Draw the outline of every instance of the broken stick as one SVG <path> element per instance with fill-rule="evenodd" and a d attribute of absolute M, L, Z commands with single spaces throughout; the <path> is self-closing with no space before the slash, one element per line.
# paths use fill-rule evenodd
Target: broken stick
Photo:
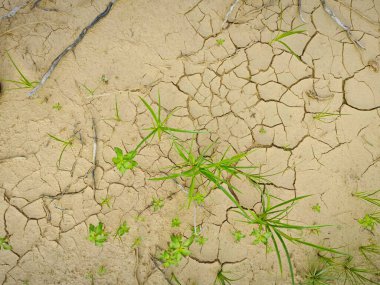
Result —
<path fill-rule="evenodd" d="M 41 80 L 37 86 L 28 93 L 28 96 L 33 96 L 43 85 L 49 78 L 54 70 L 61 60 L 67 53 L 75 48 L 84 37 L 90 29 L 94 27 L 101 19 L 108 15 L 112 7 L 116 1 L 117 0 L 111 0 L 108 4 L 105 10 L 98 15 L 96 17 L 89 25 L 85 27 L 79 35 L 74 41 L 74 42 L 64 49 L 54 60 L 51 64 L 48 70 L 43 76 Z"/>

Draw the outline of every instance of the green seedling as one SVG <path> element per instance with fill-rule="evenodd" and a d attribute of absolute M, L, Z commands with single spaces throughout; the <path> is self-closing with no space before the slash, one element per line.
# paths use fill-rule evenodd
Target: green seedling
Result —
<path fill-rule="evenodd" d="M 57 137 L 53 135 L 49 134 L 48 135 L 49 137 L 58 142 L 62 144 L 63 146 L 62 150 L 56 164 L 57 164 L 58 167 L 60 167 L 60 165 L 63 154 L 65 151 L 67 147 L 71 147 L 72 146 L 74 141 L 74 137 L 69 138 L 68 140 L 64 140 Z"/>
<path fill-rule="evenodd" d="M 232 232 L 232 234 L 236 243 L 240 242 L 242 239 L 246 237 L 246 235 L 244 235 L 240 230 L 236 230 Z"/>
<path fill-rule="evenodd" d="M 160 198 L 153 198 L 152 203 L 153 211 L 155 212 L 161 209 L 164 205 L 164 200 Z"/>
<path fill-rule="evenodd" d="M 297 59 L 301 61 L 301 58 L 292 50 L 290 46 L 283 41 L 284 38 L 298 34 L 303 34 L 307 31 L 305 30 L 299 30 L 299 28 L 303 25 L 299 26 L 298 26 L 289 31 L 278 34 L 275 38 L 270 41 L 269 44 L 271 45 L 276 42 L 277 42 L 284 46 L 288 51 L 290 53 L 297 58 Z"/>
<path fill-rule="evenodd" d="M 109 235 L 105 230 L 103 223 L 99 222 L 100 223 L 96 226 L 92 224 L 90 224 L 89 229 L 89 233 L 88 240 L 92 242 L 97 246 L 103 246 L 104 244 L 107 240 Z"/>
<path fill-rule="evenodd" d="M 142 237 L 139 236 L 136 238 L 135 239 L 131 247 L 133 248 L 131 249 L 136 249 L 140 247 L 142 242 Z"/>
<path fill-rule="evenodd" d="M 368 202 L 377 206 L 380 207 L 380 198 L 377 198 L 373 196 L 380 192 L 380 189 L 371 193 L 363 192 L 359 192 L 353 193 L 353 196 Z"/>
<path fill-rule="evenodd" d="M 265 134 L 266 132 L 267 131 L 263 128 L 265 127 L 261 127 L 259 130 L 260 135 L 261 134 Z"/>
<path fill-rule="evenodd" d="M 176 172 L 162 177 L 153 178 L 150 180 L 162 180 L 175 179 L 180 177 L 186 180 L 190 180 L 189 184 L 188 199 L 188 208 L 196 196 L 197 190 L 197 186 L 208 180 L 208 185 L 212 184 L 226 195 L 240 210 L 245 216 L 248 216 L 245 210 L 240 205 L 231 191 L 240 191 L 223 177 L 229 176 L 233 176 L 240 179 L 244 177 L 254 184 L 263 183 L 261 182 L 269 181 L 259 174 L 253 173 L 251 171 L 258 168 L 253 166 L 238 166 L 237 164 L 249 154 L 247 153 L 240 153 L 230 157 L 226 157 L 226 151 L 220 160 L 213 161 L 211 157 L 205 156 L 214 144 L 212 144 L 205 149 L 198 155 L 194 153 L 192 148 L 194 140 L 192 141 L 189 149 L 185 149 L 185 147 L 175 141 L 173 143 L 175 149 L 183 162 L 173 167 Z"/>
<path fill-rule="evenodd" d="M 115 146 L 114 150 L 117 156 L 112 158 L 113 163 L 114 163 L 119 171 L 123 174 L 127 171 L 125 170 L 130 170 L 137 166 L 138 164 L 134 159 L 137 153 L 134 150 L 129 152 L 126 152 L 126 154 L 123 154 L 123 152 L 120 148 L 116 147 Z"/>
<path fill-rule="evenodd" d="M 218 46 L 222 46 L 224 44 L 225 40 L 226 39 L 216 39 L 216 42 Z"/>
<path fill-rule="evenodd" d="M 117 103 L 117 99 L 115 96 L 115 115 L 114 119 L 118 122 L 122 121 L 121 120 L 119 113 L 118 102 Z"/>
<path fill-rule="evenodd" d="M 331 118 L 337 118 L 345 114 L 336 113 L 322 112 L 318 112 L 313 115 L 313 119 L 316 120 L 323 122 L 326 122 L 326 119 Z"/>
<path fill-rule="evenodd" d="M 217 274 L 216 278 L 214 282 L 214 285 L 218 284 L 223 285 L 229 285 L 233 284 L 231 282 L 237 281 L 241 278 L 237 279 L 233 279 L 229 277 L 227 277 L 227 274 L 231 273 L 229 272 L 224 272 L 223 269 L 220 269 Z"/>
<path fill-rule="evenodd" d="M 84 89 L 92 96 L 94 95 L 99 86 L 95 87 L 97 88 L 92 89 L 85 85 L 86 84 L 81 84 Z"/>
<path fill-rule="evenodd" d="M 376 268 L 378 268 L 378 266 L 374 264 L 374 263 L 370 257 L 374 255 L 380 256 L 380 246 L 375 244 L 370 244 L 368 245 L 360 246 L 359 249 L 360 252 L 366 260 L 372 264 Z"/>
<path fill-rule="evenodd" d="M 171 223 L 171 227 L 174 228 L 180 227 L 181 223 L 180 219 L 177 217 L 176 217 L 172 219 Z"/>
<path fill-rule="evenodd" d="M 189 248 L 193 242 L 194 240 L 194 236 L 192 236 L 188 239 L 184 239 L 183 237 L 184 236 L 172 234 L 170 238 L 170 242 L 168 244 L 168 249 L 164 250 L 161 254 L 159 258 L 163 263 L 163 266 L 166 267 L 175 266 L 179 264 L 183 257 L 185 257 L 189 256 L 191 252 L 190 252 Z"/>
<path fill-rule="evenodd" d="M 52 108 L 58 110 L 58 111 L 62 109 L 62 105 L 58 102 L 54 104 L 53 104 Z"/>
<path fill-rule="evenodd" d="M 202 246 L 207 242 L 208 238 L 207 238 L 202 235 L 198 234 L 194 236 L 194 241 L 201 246 Z"/>
<path fill-rule="evenodd" d="M 318 204 L 320 203 L 318 203 L 314 205 L 310 208 L 315 212 L 320 213 L 321 209 L 320 205 Z"/>
<path fill-rule="evenodd" d="M 103 265 L 99 266 L 99 267 L 97 272 L 99 276 L 102 276 L 106 274 L 107 272 L 107 268 Z"/>
<path fill-rule="evenodd" d="M 262 192 L 262 209 L 261 213 L 257 213 L 250 211 L 250 217 L 246 219 L 246 223 L 258 226 L 259 233 L 254 231 L 254 235 L 258 243 L 262 243 L 268 247 L 270 241 L 271 241 L 277 256 L 280 269 L 282 273 L 282 266 L 281 247 L 285 254 L 291 276 L 292 284 L 295 284 L 293 267 L 288 249 L 286 243 L 286 241 L 296 244 L 302 244 L 316 249 L 320 251 L 325 251 L 339 254 L 343 254 L 334 249 L 325 247 L 308 242 L 300 238 L 291 236 L 283 230 L 291 231 L 292 230 L 300 231 L 304 230 L 317 229 L 324 227 L 324 225 L 305 226 L 293 224 L 289 222 L 282 221 L 287 218 L 295 203 L 309 196 L 301 196 L 289 200 L 283 201 L 280 200 L 280 204 L 272 205 L 271 201 L 272 198 L 279 199 L 264 192 Z"/>
<path fill-rule="evenodd" d="M 375 212 L 377 213 L 367 214 L 362 218 L 358 220 L 358 223 L 364 228 L 370 231 L 373 231 L 378 224 L 380 224 L 380 212 Z"/>
<path fill-rule="evenodd" d="M 114 236 L 120 239 L 120 241 L 122 237 L 130 231 L 130 227 L 127 224 L 125 220 L 118 228 Z"/>
<path fill-rule="evenodd" d="M 103 197 L 100 204 L 103 208 L 103 206 L 108 206 L 106 207 L 111 208 L 111 202 L 112 196 L 108 196 L 108 194 L 104 199 Z"/>
<path fill-rule="evenodd" d="M 8 52 L 6 52 L 7 55 L 12 64 L 18 73 L 20 77 L 18 80 L 10 80 L 4 79 L 1 81 L 9 82 L 14 84 L 17 86 L 14 88 L 10 88 L 13 89 L 32 89 L 37 86 L 37 84 L 40 82 L 36 81 L 32 81 L 28 80 L 18 67 Z"/>
<path fill-rule="evenodd" d="M 108 84 L 109 83 L 109 79 L 107 78 L 105 74 L 104 73 L 101 77 L 101 80 L 104 84 Z"/>
<path fill-rule="evenodd" d="M 9 239 L 6 237 L 0 237 L 0 250 L 12 250 L 12 246 L 9 243 Z"/>
<path fill-rule="evenodd" d="M 265 231 L 261 225 L 259 225 L 259 229 L 255 230 L 252 231 L 250 235 L 253 236 L 254 236 L 253 244 L 255 245 L 262 244 L 267 245 L 270 238 L 271 238 L 272 234 L 270 231 Z"/>
<path fill-rule="evenodd" d="M 138 222 L 145 222 L 145 220 L 146 220 L 144 216 L 140 215 L 139 215 L 135 217 L 135 221 Z"/>
<path fill-rule="evenodd" d="M 355 266 L 353 263 L 353 256 L 346 256 L 343 260 L 336 258 L 332 258 L 320 255 L 321 260 L 323 260 L 330 269 L 335 281 L 337 281 L 336 285 L 337 284 L 365 285 L 372 284 L 377 284 L 379 283 L 370 279 L 376 276 L 380 273 L 377 270 L 369 269 L 368 268 Z"/>
<path fill-rule="evenodd" d="M 317 262 L 317 263 L 312 264 L 306 273 L 303 280 L 302 285 L 329 285 L 334 280 L 332 276 L 331 277 L 331 273 L 330 269 L 327 264 L 321 262 Z"/>
<path fill-rule="evenodd" d="M 195 193 L 193 197 L 192 196 L 192 200 L 197 204 L 200 205 L 204 204 L 204 202 L 205 196 L 199 192 L 198 192 L 196 193 Z"/>

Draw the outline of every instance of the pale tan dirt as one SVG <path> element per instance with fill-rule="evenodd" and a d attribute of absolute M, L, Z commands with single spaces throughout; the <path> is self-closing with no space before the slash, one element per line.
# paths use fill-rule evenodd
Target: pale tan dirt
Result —
<path fill-rule="evenodd" d="M 163 275 L 152 262 L 150 256 L 158 254 L 170 238 L 170 220 L 178 214 L 184 222 L 178 232 L 189 233 L 193 210 L 185 207 L 186 197 L 171 180 L 161 184 L 147 180 L 176 159 L 167 140 L 147 146 L 137 158 L 140 167 L 121 176 L 112 163 L 113 147 L 125 145 L 129 150 L 147 133 L 142 129 L 150 125 L 150 118 L 138 96 L 157 103 L 158 89 L 165 111 L 181 107 L 171 120 L 171 126 L 192 129 L 206 129 L 211 133 L 198 136 L 198 145 L 204 146 L 220 137 L 219 153 L 229 144 L 235 152 L 257 148 L 247 159 L 255 165 L 262 166 L 262 172 L 271 174 L 272 185 L 266 186 L 276 195 L 285 198 L 308 194 L 314 195 L 295 206 L 290 218 L 305 224 L 331 224 L 318 235 L 305 231 L 301 237 L 327 246 L 338 247 L 357 256 L 359 245 L 379 241 L 379 228 L 372 234 L 362 229 L 356 220 L 375 208 L 351 196 L 354 191 L 368 191 L 380 188 L 380 46 L 379 38 L 380 1 L 374 0 L 330 2 L 336 13 L 353 26 L 354 34 L 367 48 L 359 50 L 325 13 L 317 0 L 303 1 L 307 34 L 294 36 L 285 40 L 302 58 L 302 63 L 277 44 L 269 45 L 280 24 L 278 2 L 249 0 L 239 4 L 230 18 L 233 23 L 222 31 L 221 24 L 232 1 L 216 0 L 119 0 L 110 12 L 61 63 L 35 98 L 28 99 L 24 90 L 4 90 L 0 100 L 0 236 L 9 236 L 13 251 L 0 251 L 0 280 L 2 284 L 92 284 L 86 275 L 104 265 L 108 270 L 104 276 L 95 276 L 95 284 L 168 284 Z M 248 235 L 252 229 L 238 222 L 238 218 L 230 208 L 232 204 L 219 191 L 212 191 L 206 200 L 206 210 L 198 210 L 197 224 L 202 224 L 208 242 L 202 247 L 192 245 L 192 255 L 173 270 L 183 284 L 212 284 L 218 270 L 233 271 L 241 279 L 235 284 L 290 284 L 287 268 L 281 276 L 274 252 L 266 256 L 264 246 L 254 246 L 250 237 L 237 244 L 229 233 L 236 227 Z M 107 4 L 106 0 L 53 1 L 42 0 L 38 8 L 25 7 L 14 18 L 0 22 L 0 78 L 15 79 L 19 76 L 4 54 L 7 50 L 30 79 L 39 80 L 52 61 Z M 89 224 L 103 221 L 108 231 L 114 231 L 122 220 L 126 220 L 132 229 L 123 242 L 111 239 L 100 249 L 86 240 Z M 289 245 L 298 281 L 316 255 L 314 250 Z M 282 1 L 282 31 L 301 24 L 295 0 Z M 73 147 L 64 153 L 60 170 L 56 165 L 62 146 L 49 138 L 48 132 L 66 139 L 77 132 Z M 99 138 L 97 152 L 96 191 L 91 178 L 93 142 L 92 117 L 96 123 Z M 238 194 L 241 204 L 251 209 L 259 200 L 258 193 L 238 182 L 243 191 Z M 325 110 L 347 114 L 326 123 L 313 120 L 313 113 Z M 165 198 L 165 206 L 156 214 L 149 207 L 152 197 Z M 1 15 L 23 1 L 3 0 L 0 9 Z M 99 204 L 107 194 L 113 197 L 111 210 Z M 131 249 L 132 241 L 140 235 L 143 239 L 139 250 Z M 121 123 L 114 120 L 116 98 L 119 104 Z M 317 202 L 322 206 L 320 215 L 310 210 Z M 81 84 L 96 89 L 94 96 L 88 94 Z M 107 85 L 99 81 L 103 73 L 110 79 Z M 59 112 L 51 107 L 58 101 L 63 107 Z M 218 38 L 226 39 L 222 47 L 215 44 Z M 350 4 L 366 18 L 347 8 Z M 134 220 L 141 211 L 144 221 Z M 3 82 L 3 89 L 11 88 L 11 84 Z"/>

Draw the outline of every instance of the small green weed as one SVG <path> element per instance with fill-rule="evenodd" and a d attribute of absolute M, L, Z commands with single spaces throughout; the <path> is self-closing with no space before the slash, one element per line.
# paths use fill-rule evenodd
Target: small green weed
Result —
<path fill-rule="evenodd" d="M 271 45 L 276 42 L 277 42 L 284 46 L 288 51 L 290 53 L 294 56 L 299 60 L 301 61 L 301 58 L 292 50 L 290 46 L 283 41 L 284 38 L 297 34 L 303 34 L 307 31 L 305 30 L 298 30 L 302 25 L 294 28 L 289 31 L 281 33 L 280 33 L 273 39 L 268 43 Z"/>
<path fill-rule="evenodd" d="M 358 223 L 364 228 L 370 231 L 373 231 L 378 224 L 380 224 L 380 212 L 376 212 L 376 213 L 367 214 L 362 218 L 358 220 Z"/>
<path fill-rule="evenodd" d="M 12 250 L 12 246 L 9 243 L 9 239 L 6 237 L 0 237 L 0 251 L 1 249 L 6 250 Z"/>
<path fill-rule="evenodd" d="M 216 42 L 218 46 L 222 46 L 224 44 L 225 40 L 226 39 L 216 39 Z"/>
<path fill-rule="evenodd" d="M 81 84 L 83 88 L 87 91 L 89 95 L 93 96 L 98 88 L 100 87 L 98 86 L 94 88 L 91 88 L 85 85 L 86 84 Z"/>
<path fill-rule="evenodd" d="M 62 150 L 56 164 L 57 164 L 58 168 L 60 165 L 63 154 L 67 147 L 71 147 L 72 146 L 74 141 L 74 137 L 72 137 L 67 140 L 61 139 L 53 135 L 49 134 L 48 135 L 49 137 L 58 142 L 62 144 L 63 146 Z"/>
<path fill-rule="evenodd" d="M 365 192 L 359 192 L 353 193 L 353 196 L 368 202 L 377 206 L 380 207 L 380 198 L 372 197 L 375 195 L 380 192 L 380 190 L 377 190 L 371 193 Z"/>
<path fill-rule="evenodd" d="M 378 268 L 379 267 L 375 265 L 371 258 L 371 256 L 376 255 L 380 256 L 380 246 L 375 244 L 370 244 L 368 245 L 360 246 L 359 249 L 360 252 L 368 262 L 370 262 L 376 268 Z"/>
<path fill-rule="evenodd" d="M 98 275 L 101 276 L 105 275 L 107 272 L 107 268 L 103 265 L 99 266 L 99 267 L 97 271 Z"/>
<path fill-rule="evenodd" d="M 261 134 L 265 134 L 266 132 L 265 128 L 263 127 L 262 126 L 259 130 L 260 135 Z"/>
<path fill-rule="evenodd" d="M 131 249 L 135 249 L 140 247 L 142 243 L 142 238 L 143 237 L 139 236 L 136 238 L 135 239 L 131 247 L 133 248 Z"/>
<path fill-rule="evenodd" d="M 174 217 L 176 218 L 173 218 L 171 222 L 171 226 L 172 228 L 176 228 L 180 227 L 181 223 L 180 219 L 178 217 Z"/>
<path fill-rule="evenodd" d="M 114 150 L 116 154 L 116 157 L 112 158 L 113 163 L 114 163 L 119 171 L 123 174 L 127 171 L 125 170 L 130 170 L 137 166 L 138 164 L 134 159 L 136 155 L 137 154 L 135 150 L 128 152 L 124 155 L 123 152 L 120 148 L 116 147 L 115 146 Z"/>
<path fill-rule="evenodd" d="M 111 199 L 114 197 L 110 196 L 107 195 L 104 199 L 103 197 L 100 204 L 103 208 L 103 206 L 108 206 L 106 207 L 111 208 Z"/>
<path fill-rule="evenodd" d="M 305 275 L 303 279 L 302 285 L 329 285 L 334 280 L 331 275 L 330 269 L 327 264 L 323 263 L 319 261 L 311 265 Z"/>
<path fill-rule="evenodd" d="M 236 230 L 232 232 L 232 234 L 236 243 L 240 242 L 242 239 L 246 237 L 245 233 L 244 235 L 240 230 Z"/>
<path fill-rule="evenodd" d="M 321 208 L 319 204 L 319 203 L 316 204 L 311 207 L 311 208 L 314 212 L 319 213 L 321 212 Z"/>
<path fill-rule="evenodd" d="M 155 212 L 161 209 L 164 205 L 164 200 L 160 198 L 153 198 L 152 203 L 153 211 Z"/>
<path fill-rule="evenodd" d="M 118 228 L 115 234 L 115 237 L 119 238 L 121 240 L 122 237 L 130 231 L 130 227 L 128 226 L 126 221 L 124 221 Z"/>
<path fill-rule="evenodd" d="M 345 114 L 336 113 L 332 113 L 326 112 L 322 111 L 324 112 L 319 112 L 314 114 L 313 117 L 314 120 L 317 120 L 321 122 L 327 122 L 326 119 L 331 118 L 337 118 Z"/>
<path fill-rule="evenodd" d="M 10 88 L 13 89 L 32 89 L 37 86 L 39 82 L 37 81 L 32 81 L 28 80 L 18 67 L 8 52 L 6 52 L 7 55 L 12 64 L 17 71 L 20 76 L 19 80 L 10 80 L 4 79 L 1 81 L 9 82 L 14 84 L 17 86 L 14 88 Z"/>
<path fill-rule="evenodd" d="M 62 105 L 58 102 L 54 104 L 53 104 L 52 108 L 58 110 L 56 111 L 60 111 L 62 109 Z"/>
<path fill-rule="evenodd" d="M 92 242 L 97 246 L 103 246 L 104 244 L 108 239 L 108 235 L 109 235 L 105 230 L 103 223 L 99 222 L 100 223 L 96 226 L 92 224 L 90 224 L 89 229 L 89 233 L 88 240 Z"/>
<path fill-rule="evenodd" d="M 224 272 L 223 269 L 220 269 L 217 274 L 216 278 L 214 282 L 214 285 L 218 284 L 223 285 L 229 285 L 233 284 L 231 282 L 237 281 L 240 279 L 233 279 L 229 277 L 227 277 L 227 274 L 231 273 L 229 272 Z"/>
<path fill-rule="evenodd" d="M 170 238 L 170 241 L 168 245 L 168 249 L 164 250 L 161 254 L 159 258 L 163 263 L 163 267 L 175 266 L 179 264 L 183 257 L 185 257 L 189 256 L 191 252 L 190 252 L 189 248 L 193 242 L 194 240 L 194 236 L 192 236 L 188 239 L 184 239 L 182 235 L 177 235 L 173 234 Z"/>
<path fill-rule="evenodd" d="M 201 246 L 202 246 L 207 242 L 208 238 L 207 238 L 202 235 L 198 234 L 194 236 L 194 241 Z"/>

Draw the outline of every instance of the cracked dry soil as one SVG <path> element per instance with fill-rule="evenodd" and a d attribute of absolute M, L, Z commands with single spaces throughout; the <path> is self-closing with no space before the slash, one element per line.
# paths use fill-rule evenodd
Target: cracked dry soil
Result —
<path fill-rule="evenodd" d="M 35 98 L 28 99 L 25 90 L 8 90 L 12 85 L 4 81 L 0 105 L 0 236 L 8 236 L 13 250 L 0 252 L 0 283 L 6 284 L 169 284 L 164 275 L 151 260 L 166 244 L 172 231 L 169 221 L 179 215 L 183 222 L 180 232 L 188 232 L 193 219 L 192 208 L 184 207 L 186 198 L 173 181 L 160 182 L 147 180 L 171 164 L 170 141 L 154 142 L 143 149 L 138 157 L 139 167 L 121 176 L 112 163 L 114 146 L 131 148 L 146 134 L 144 130 L 150 123 L 150 117 L 140 100 L 139 95 L 156 104 L 158 89 L 165 112 L 180 107 L 170 120 L 174 126 L 189 129 L 206 129 L 209 133 L 197 136 L 197 144 L 202 147 L 219 138 L 221 146 L 230 146 L 237 152 L 255 149 L 247 158 L 255 165 L 260 165 L 263 173 L 274 174 L 266 187 L 280 197 L 289 199 L 297 195 L 314 195 L 295 206 L 290 219 L 307 224 L 330 224 L 317 235 L 304 231 L 302 237 L 325 246 L 339 247 L 357 256 L 357 246 L 373 241 L 379 243 L 379 229 L 372 234 L 362 229 L 357 222 L 372 207 L 352 197 L 351 192 L 374 190 L 380 188 L 380 77 L 378 70 L 380 59 L 380 0 L 329 1 L 331 6 L 353 29 L 353 34 L 367 49 L 358 49 L 329 17 L 317 0 L 304 1 L 302 9 L 307 33 L 287 38 L 286 42 L 302 58 L 301 62 L 277 44 L 268 45 L 279 29 L 286 31 L 302 23 L 298 16 L 296 1 L 253 0 L 240 1 L 223 30 L 221 25 L 232 0 L 148 0 L 134 1 L 118 0 L 108 15 L 91 30 L 77 47 L 64 58 Z M 220 191 L 212 191 L 206 199 L 205 208 L 199 210 L 197 220 L 208 240 L 204 246 L 192 245 L 191 256 L 172 269 L 183 284 L 212 284 L 219 269 L 234 272 L 240 279 L 235 284 L 290 284 L 288 270 L 280 274 L 275 253 L 265 255 L 265 247 L 253 245 L 249 237 L 236 244 L 230 232 L 237 227 L 249 235 L 250 227 L 240 223 L 229 202 Z M 0 23 L 0 78 L 15 79 L 19 76 L 5 55 L 7 50 L 28 78 L 38 81 L 52 61 L 106 5 L 108 1 L 72 0 L 64 1 L 42 0 L 33 10 L 30 5 L 19 11 L 15 16 Z M 123 242 L 111 239 L 102 247 L 96 247 L 87 240 L 89 224 L 101 221 L 113 232 L 124 219 L 132 228 Z M 297 279 L 302 276 L 315 253 L 313 249 L 289 245 Z M 243 191 L 237 195 L 241 204 L 247 208 L 258 207 L 259 195 L 250 188 L 237 184 Z M 56 164 L 62 146 L 48 137 L 48 132 L 64 139 L 75 135 L 74 145 L 63 154 L 60 168 Z M 94 187 L 92 178 L 93 120 L 96 126 L 98 140 Z M 323 122 L 313 119 L 313 114 L 327 110 L 345 115 Z M 24 1 L 1 0 L 0 13 L 6 13 Z M 155 213 L 149 206 L 153 197 L 166 198 L 164 207 Z M 89 272 L 94 272 L 102 265 L 108 270 L 102 277 L 96 274 L 93 281 L 88 279 Z M 142 236 L 141 248 L 131 249 L 133 239 Z M 99 205 L 106 195 L 112 197 L 110 208 Z M 121 122 L 114 120 L 117 99 Z M 319 214 L 310 209 L 318 203 L 322 206 Z M 100 81 L 103 74 L 109 79 L 107 85 Z M 225 39 L 224 45 L 218 45 L 215 39 Z M 51 108 L 59 101 L 61 110 Z M 96 91 L 91 96 L 84 86 Z M 140 213 L 143 219 L 134 219 Z"/>

